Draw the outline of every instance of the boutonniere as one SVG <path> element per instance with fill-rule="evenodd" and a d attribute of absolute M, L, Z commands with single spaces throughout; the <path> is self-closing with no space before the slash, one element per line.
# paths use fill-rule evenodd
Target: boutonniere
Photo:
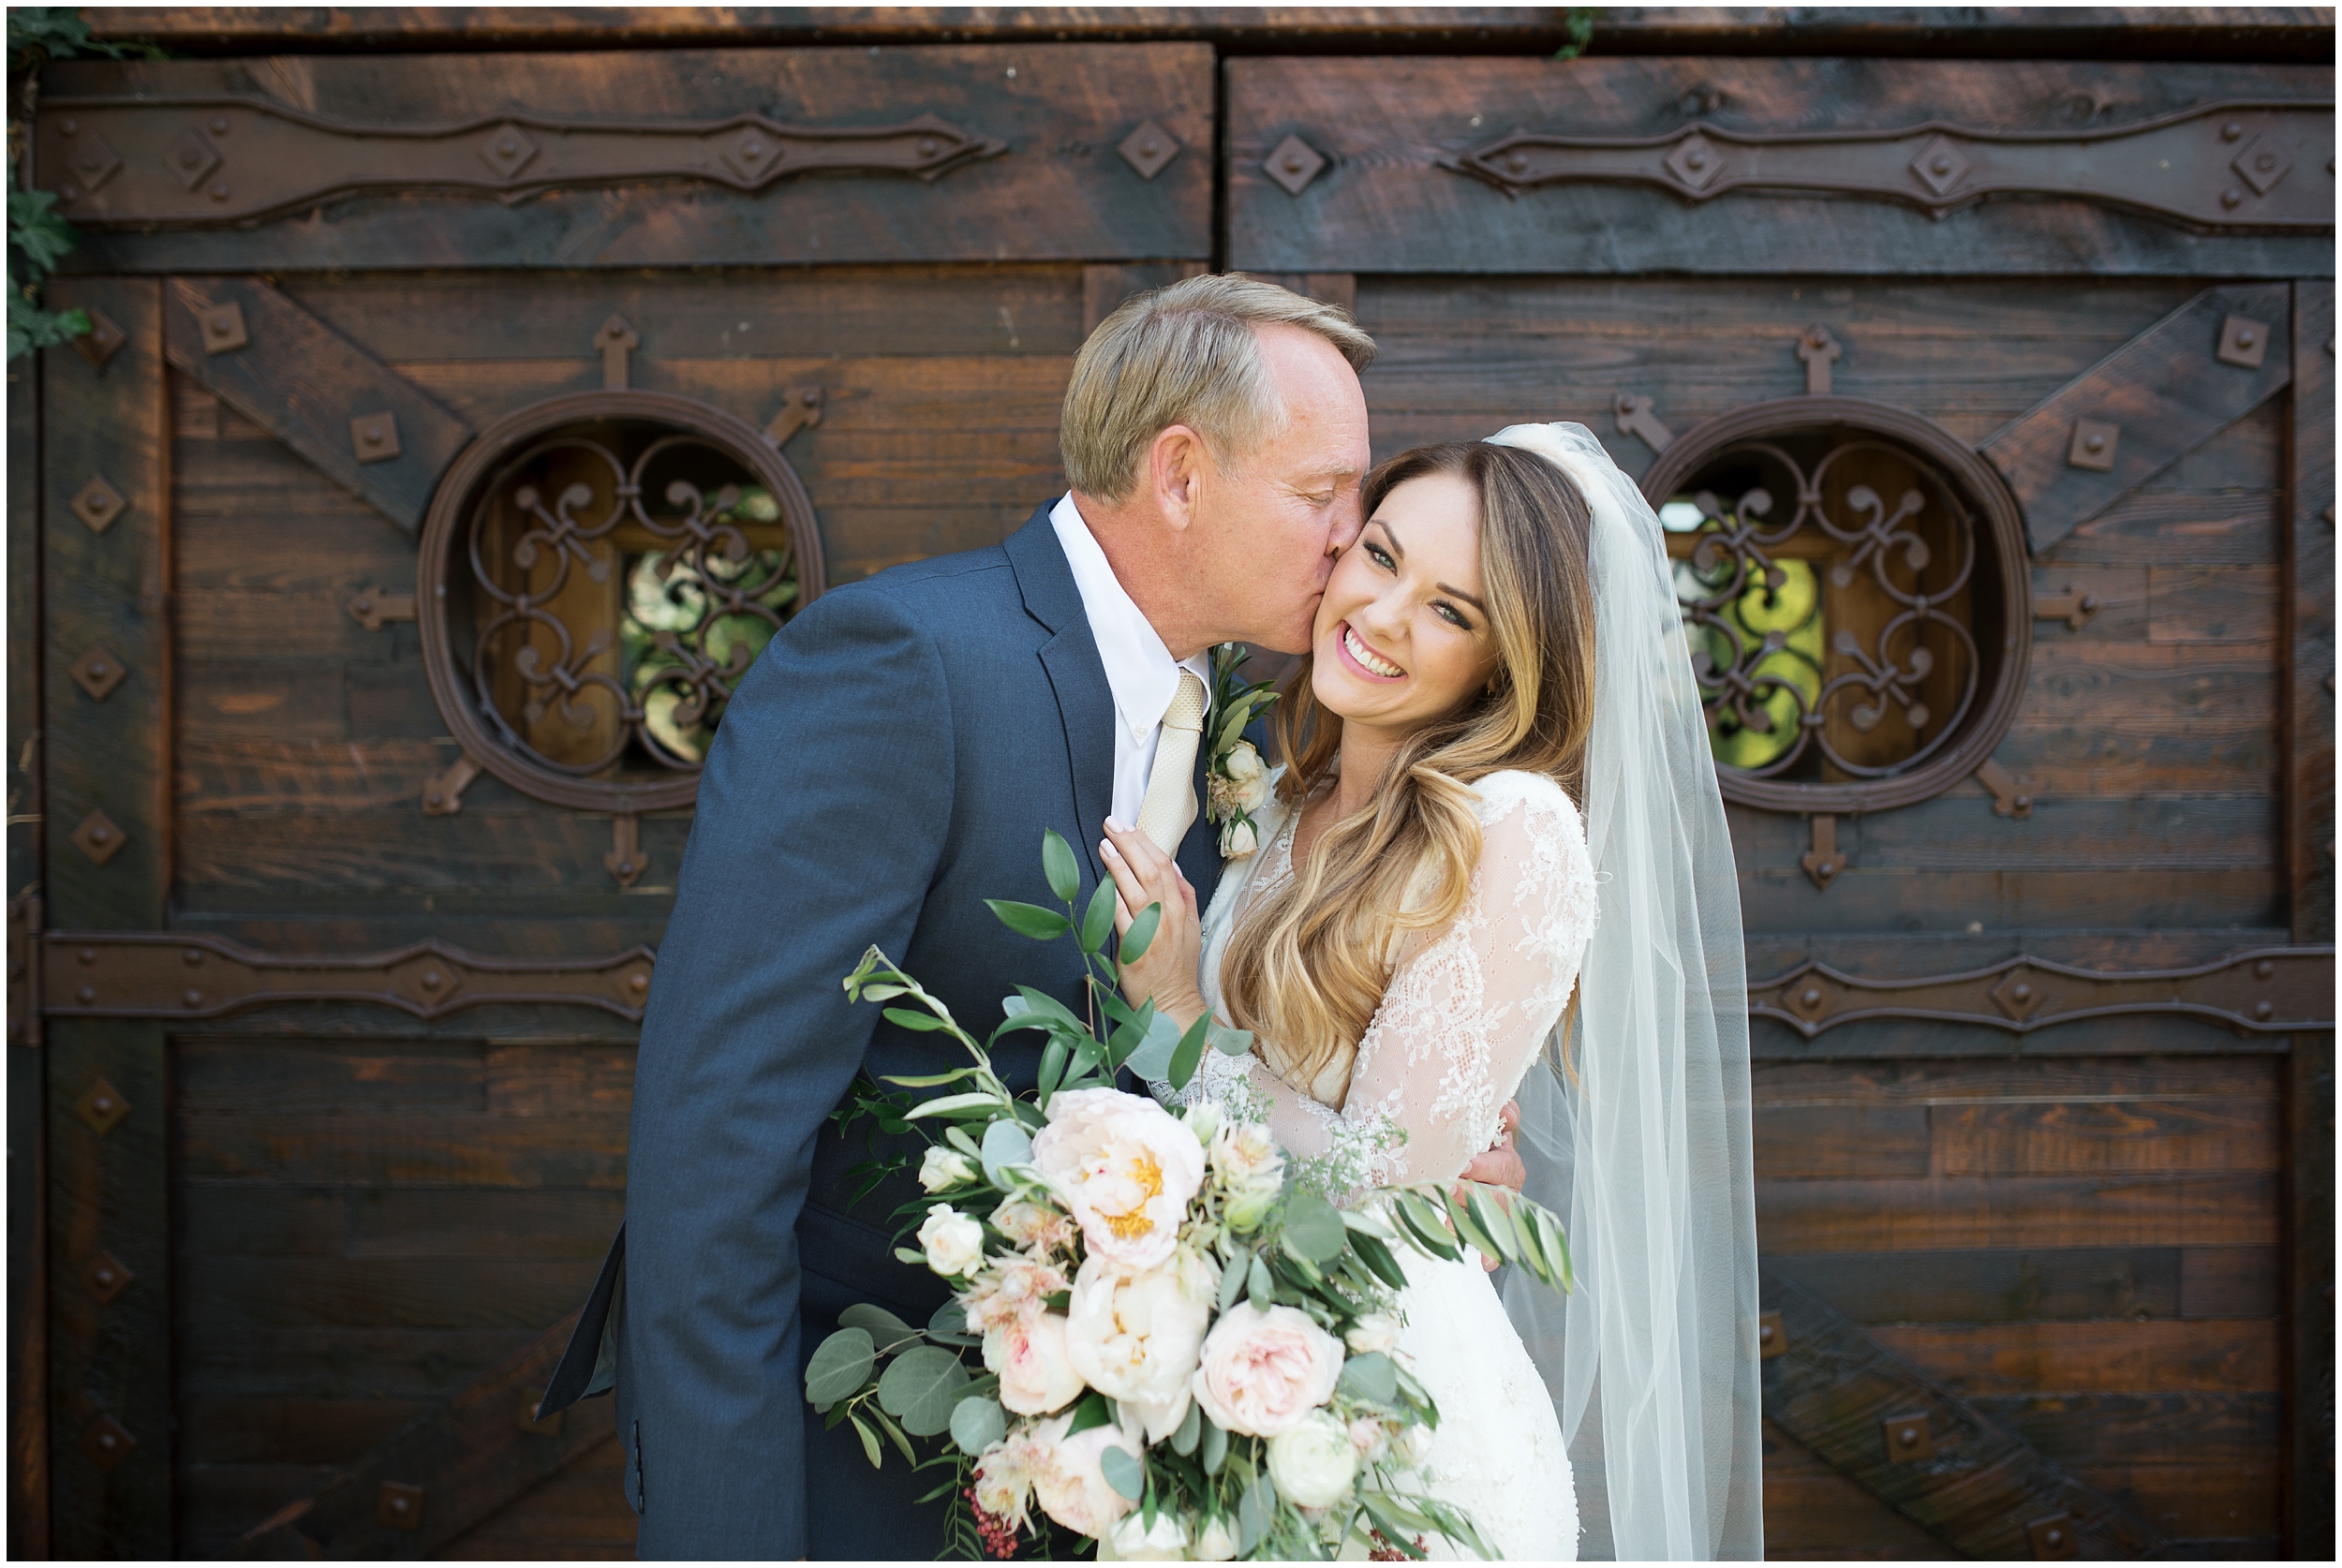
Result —
<path fill-rule="evenodd" d="M 1259 845 L 1253 815 L 1268 802 L 1270 785 L 1267 766 L 1258 751 L 1243 735 L 1256 715 L 1278 699 L 1271 681 L 1245 682 L 1239 673 L 1248 654 L 1241 643 L 1227 642 L 1211 650 L 1211 701 L 1205 731 L 1210 749 L 1207 773 L 1208 816 L 1221 825 L 1219 843 L 1223 859 L 1241 859 L 1254 852 Z"/>

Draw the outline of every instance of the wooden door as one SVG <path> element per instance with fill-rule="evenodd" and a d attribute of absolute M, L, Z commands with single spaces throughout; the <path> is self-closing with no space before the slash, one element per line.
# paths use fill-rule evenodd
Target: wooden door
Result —
<path fill-rule="evenodd" d="M 694 756 L 758 635 L 823 588 L 899 561 L 999 540 L 1058 488 L 1057 405 L 1074 353 L 1101 309 L 1209 257 L 1210 54 L 1175 44 L 211 61 L 52 67 L 34 143 L 37 170 L 83 231 L 88 274 L 55 286 L 100 332 L 45 358 L 46 956 L 52 1548 L 58 1555 L 619 1556 L 632 1546 L 606 1400 L 539 1426 L 522 1413 L 621 1217 L 634 1031 L 689 826 Z M 535 629 L 490 629 L 518 595 L 535 595 Z M 696 609 L 743 592 L 712 642 Z"/>
<path fill-rule="evenodd" d="M 1451 60 L 1233 60 L 1224 67 L 1229 262 L 1343 294 L 1383 351 L 1365 379 L 1377 454 L 1536 419 L 1583 422 L 1662 506 L 1706 651 L 1748 933 L 1766 1344 L 1766 1528 L 1771 1556 L 2275 1555 L 2331 1542 L 2331 1306 L 2288 1294 L 2331 1257 L 2330 1034 L 2288 1032 L 2331 1013 L 2331 526 L 2332 74 L 2324 69 L 1710 59 Z"/>

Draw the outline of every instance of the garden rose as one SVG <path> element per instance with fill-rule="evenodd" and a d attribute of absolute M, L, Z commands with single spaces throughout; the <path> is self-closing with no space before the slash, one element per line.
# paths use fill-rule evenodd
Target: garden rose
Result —
<path fill-rule="evenodd" d="M 1250 819 L 1238 819 L 1223 823 L 1219 837 L 1219 848 L 1223 859 L 1240 859 L 1249 857 L 1257 851 L 1257 831 Z"/>
<path fill-rule="evenodd" d="M 1061 1269 L 1021 1254 L 990 1258 L 958 1294 L 971 1333 L 983 1335 L 1011 1321 L 1030 1323 L 1045 1310 L 1048 1297 L 1070 1290 L 1069 1281 Z"/>
<path fill-rule="evenodd" d="M 1302 1508 L 1326 1508 L 1343 1498 L 1356 1473 L 1357 1453 L 1346 1427 L 1324 1412 L 1310 1412 L 1291 1429 L 1273 1438 L 1268 1444 L 1268 1471 L 1281 1497 Z"/>
<path fill-rule="evenodd" d="M 1133 1512 L 1114 1526 L 1109 1540 L 1116 1558 L 1127 1561 L 1185 1561 L 1190 1533 L 1187 1521 L 1169 1513 L 1159 1513 L 1149 1527 L 1143 1513 Z"/>
<path fill-rule="evenodd" d="M 1084 1383 L 1068 1358 L 1065 1317 L 1045 1312 L 1026 1321 L 1011 1320 L 984 1335 L 983 1351 L 986 1368 L 1001 1377 L 1000 1400 L 1006 1409 L 1018 1414 L 1038 1415 L 1057 1411 L 1083 1391 Z"/>
<path fill-rule="evenodd" d="M 1222 771 L 1227 782 L 1229 798 L 1238 811 L 1248 815 L 1258 811 L 1267 803 L 1270 793 L 1269 771 L 1256 748 L 1248 741 L 1238 741 L 1223 761 Z"/>
<path fill-rule="evenodd" d="M 1108 1447 L 1120 1447 L 1136 1458 L 1141 1454 L 1138 1442 L 1112 1422 L 1093 1427 L 1075 1436 L 1065 1436 L 1072 1420 L 1070 1413 L 1035 1427 L 1033 1434 L 1045 1456 L 1033 1477 L 1034 1495 L 1045 1512 L 1060 1525 L 1088 1536 L 1102 1537 L 1135 1505 L 1108 1486 L 1101 1468 L 1102 1456 Z"/>
<path fill-rule="evenodd" d="M 928 1147 L 923 1159 L 918 1177 L 923 1190 L 931 1194 L 972 1181 L 977 1174 L 974 1165 L 959 1151 L 939 1145 Z"/>
<path fill-rule="evenodd" d="M 1213 1514 L 1194 1535 L 1193 1557 L 1194 1561 L 1217 1561 L 1233 1560 L 1237 1554 L 1240 1539 L 1233 1522 L 1224 1516 Z"/>
<path fill-rule="evenodd" d="M 999 1206 L 992 1217 L 992 1225 L 1015 1247 L 1034 1253 L 1045 1254 L 1068 1247 L 1077 1231 L 1071 1218 L 1053 1205 L 1016 1198 Z"/>
<path fill-rule="evenodd" d="M 1394 1318 L 1385 1312 L 1370 1312 L 1359 1317 L 1346 1332 L 1344 1337 L 1350 1352 L 1358 1354 L 1391 1352 L 1396 1346 L 1400 1325 Z"/>
<path fill-rule="evenodd" d="M 1152 1100 L 1103 1088 L 1053 1095 L 1047 1114 L 1049 1124 L 1033 1140 L 1032 1162 L 1080 1224 L 1089 1253 L 1132 1268 L 1152 1267 L 1171 1257 L 1188 1206 L 1202 1184 L 1205 1155 L 1189 1131 Z"/>
<path fill-rule="evenodd" d="M 1295 1428 L 1312 1411 L 1330 1398 L 1343 1361 L 1341 1343 L 1297 1309 L 1280 1306 L 1262 1309 L 1247 1300 L 1223 1314 L 1206 1339 L 1193 1387 L 1205 1414 L 1229 1432 L 1274 1438 Z"/>
<path fill-rule="evenodd" d="M 1068 1348 L 1073 1366 L 1088 1384 L 1119 1402 L 1124 1411 L 1141 1422 L 1149 1443 L 1170 1437 L 1184 1419 L 1192 1398 L 1192 1384 L 1218 1287 L 1219 1268 L 1193 1251 L 1182 1249 L 1165 1265 L 1152 1269 L 1128 1270 L 1094 1254 L 1083 1265 L 1073 1285 L 1068 1318 Z"/>
<path fill-rule="evenodd" d="M 941 1276 L 955 1277 L 966 1274 L 980 1265 L 983 1260 L 983 1229 L 980 1221 L 957 1212 L 948 1204 L 933 1205 L 916 1235 L 930 1268 Z"/>

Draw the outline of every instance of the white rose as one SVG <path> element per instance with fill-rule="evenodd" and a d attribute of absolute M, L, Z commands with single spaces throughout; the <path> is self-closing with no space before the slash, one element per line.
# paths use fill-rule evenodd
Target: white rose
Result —
<path fill-rule="evenodd" d="M 1239 741 L 1231 750 L 1224 762 L 1223 770 L 1230 782 L 1235 801 L 1240 810 L 1247 814 L 1258 811 L 1267 804 L 1270 793 L 1268 768 L 1253 746 L 1249 741 Z"/>
<path fill-rule="evenodd" d="M 1419 1469 L 1430 1457 L 1433 1442 L 1433 1433 L 1428 1426 L 1418 1423 L 1403 1427 L 1396 1436 L 1395 1444 L 1401 1463 L 1409 1469 Z"/>
<path fill-rule="evenodd" d="M 1124 1516 L 1110 1531 L 1110 1546 L 1117 1558 L 1127 1561 L 1184 1561 L 1190 1535 L 1187 1521 L 1167 1512 L 1158 1514 L 1149 1527 L 1143 1513 L 1134 1512 Z"/>
<path fill-rule="evenodd" d="M 1193 1557 L 1194 1561 L 1217 1561 L 1233 1560 L 1237 1555 L 1240 1538 L 1232 1521 L 1223 1515 L 1216 1514 L 1206 1520 L 1194 1539 Z"/>
<path fill-rule="evenodd" d="M 1043 1313 L 1028 1320 L 1013 1319 L 986 1331 L 982 1343 L 986 1368 L 1000 1376 L 1000 1400 L 1006 1409 L 1018 1414 L 1038 1415 L 1057 1411 L 1082 1392 L 1084 1385 L 1068 1356 L 1065 1318 L 1061 1314 Z"/>
<path fill-rule="evenodd" d="M 1152 1099 L 1103 1088 L 1054 1094 L 1046 1114 L 1049 1124 L 1033 1139 L 1032 1162 L 1080 1225 L 1088 1252 L 1133 1268 L 1152 1267 L 1171 1258 L 1189 1204 L 1203 1184 L 1205 1155 L 1191 1132 Z"/>
<path fill-rule="evenodd" d="M 1345 1333 L 1344 1338 L 1351 1352 L 1359 1354 L 1388 1353 L 1395 1347 L 1400 1325 L 1391 1315 L 1382 1312 L 1371 1312 L 1361 1316 Z"/>
<path fill-rule="evenodd" d="M 1194 1395 L 1205 1414 L 1226 1431 L 1273 1438 L 1293 1429 L 1331 1397 L 1343 1361 L 1342 1344 L 1298 1309 L 1277 1305 L 1265 1309 L 1248 1300 L 1223 1313 L 1207 1337 L 1193 1382 Z"/>
<path fill-rule="evenodd" d="M 1143 1423 L 1148 1442 L 1158 1442 L 1172 1435 L 1186 1416 L 1205 1334 L 1209 1322 L 1220 1279 L 1216 1265 L 1184 1249 L 1166 1265 L 1148 1270 L 1126 1270 L 1097 1255 L 1086 1261 L 1072 1285 L 1067 1335 L 1071 1365 L 1088 1384 L 1119 1402 L 1124 1412 Z"/>
<path fill-rule="evenodd" d="M 1356 1472 L 1357 1453 L 1345 1426 L 1321 1412 L 1312 1412 L 1295 1427 L 1272 1439 L 1268 1446 L 1268 1470 L 1280 1497 L 1301 1508 L 1325 1508 L 1345 1496 Z"/>
<path fill-rule="evenodd" d="M 1253 822 L 1249 818 L 1231 821 L 1223 824 L 1220 834 L 1219 848 L 1223 859 L 1242 859 L 1253 855 L 1257 851 L 1257 836 Z"/>
<path fill-rule="evenodd" d="M 983 1228 L 979 1221 L 959 1213 L 947 1204 L 933 1205 L 916 1235 L 932 1271 L 948 1278 L 965 1275 L 983 1264 Z"/>
<path fill-rule="evenodd" d="M 923 1159 L 918 1176 L 923 1189 L 930 1194 L 972 1181 L 976 1174 L 975 1167 L 964 1155 L 944 1146 L 933 1146 L 927 1149 Z"/>
<path fill-rule="evenodd" d="M 1139 1445 L 1117 1425 L 1109 1423 L 1094 1427 L 1074 1437 L 1065 1436 L 1073 1416 L 1069 1413 L 1038 1426 L 1033 1434 L 1046 1454 L 1033 1479 L 1035 1497 L 1045 1513 L 1060 1525 L 1087 1536 L 1102 1537 L 1135 1505 L 1106 1484 L 1100 1465 L 1103 1454 L 1107 1447 L 1119 1447 L 1138 1458 Z"/>

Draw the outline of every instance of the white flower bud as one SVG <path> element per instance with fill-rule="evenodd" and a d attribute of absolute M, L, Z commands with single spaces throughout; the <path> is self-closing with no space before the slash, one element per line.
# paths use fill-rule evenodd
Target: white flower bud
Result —
<path fill-rule="evenodd" d="M 971 1272 L 983 1263 L 983 1228 L 976 1220 L 958 1213 L 947 1204 L 933 1205 L 916 1235 L 932 1271 L 949 1279 Z"/>
<path fill-rule="evenodd" d="M 924 1190 L 930 1194 L 972 1181 L 976 1174 L 975 1167 L 962 1153 L 939 1144 L 929 1147 L 923 1158 L 918 1178 Z"/>

